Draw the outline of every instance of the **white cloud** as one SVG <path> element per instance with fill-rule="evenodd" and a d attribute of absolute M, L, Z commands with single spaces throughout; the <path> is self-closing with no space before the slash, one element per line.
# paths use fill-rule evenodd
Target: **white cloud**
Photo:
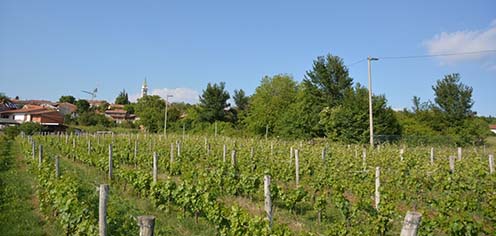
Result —
<path fill-rule="evenodd" d="M 471 52 L 496 49 L 496 19 L 491 22 L 489 29 L 469 31 L 471 30 L 451 32 L 442 32 L 434 36 L 434 37 L 423 42 L 423 44 L 427 49 L 430 55 L 440 54 L 457 53 Z M 476 60 L 484 59 L 487 64 L 487 60 L 492 60 L 491 64 L 495 63 L 496 58 L 494 53 L 482 53 L 480 54 L 466 54 L 462 55 L 438 57 L 442 65 L 443 64 L 451 64 L 463 61 Z"/>
<path fill-rule="evenodd" d="M 198 103 L 199 99 L 199 93 L 196 91 L 192 89 L 188 88 L 163 88 L 159 89 L 154 89 L 148 94 L 153 95 L 157 95 L 165 99 L 166 95 L 172 95 L 172 97 L 169 97 L 168 100 L 170 102 L 183 102 L 193 104 Z M 135 102 L 140 96 L 140 94 L 135 94 L 130 96 L 130 101 Z"/>

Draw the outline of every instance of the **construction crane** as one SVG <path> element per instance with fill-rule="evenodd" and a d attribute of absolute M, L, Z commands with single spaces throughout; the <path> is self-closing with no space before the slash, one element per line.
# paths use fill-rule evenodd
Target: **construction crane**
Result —
<path fill-rule="evenodd" d="M 81 90 L 81 91 L 90 95 L 91 95 L 92 100 L 95 100 L 97 92 L 98 92 L 98 89 L 96 88 L 92 91 L 94 92 L 84 91 L 86 90 Z"/>

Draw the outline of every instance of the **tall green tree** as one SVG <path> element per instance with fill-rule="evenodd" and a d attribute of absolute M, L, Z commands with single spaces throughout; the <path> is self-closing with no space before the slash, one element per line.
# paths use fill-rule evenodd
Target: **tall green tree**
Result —
<path fill-rule="evenodd" d="M 74 96 L 70 95 L 64 95 L 66 96 L 62 96 L 59 98 L 59 102 L 61 103 L 65 102 L 73 104 L 75 104 L 76 100 L 76 98 Z"/>
<path fill-rule="evenodd" d="M 341 104 L 348 89 L 352 89 L 353 81 L 349 74 L 348 70 L 343 61 L 340 57 L 329 54 L 328 55 L 319 57 L 314 61 L 312 70 L 308 71 L 303 81 L 311 89 L 307 89 L 310 95 L 314 96 L 319 104 L 315 104 L 324 107 L 324 106 L 331 107 Z"/>
<path fill-rule="evenodd" d="M 157 132 L 163 129 L 164 123 L 165 101 L 157 95 L 152 95 L 150 96 L 145 96 L 139 99 L 138 100 L 135 107 L 135 114 L 140 117 L 139 124 L 144 126 L 149 132 Z"/>
<path fill-rule="evenodd" d="M 329 54 L 325 56 L 321 56 L 314 60 L 312 70 L 306 72 L 305 77 L 299 87 L 299 92 L 297 102 L 293 106 L 293 117 L 288 117 L 287 119 L 291 127 L 293 133 L 301 137 L 309 137 L 324 136 L 324 131 L 321 125 L 319 124 L 320 118 L 318 114 L 326 107 L 331 108 L 341 104 L 347 91 L 352 89 L 353 82 L 343 61 L 340 57 Z"/>
<path fill-rule="evenodd" d="M 123 89 L 116 98 L 115 100 L 115 104 L 125 105 L 130 103 L 129 99 L 128 98 L 128 93 L 124 90 L 126 89 Z"/>
<path fill-rule="evenodd" d="M 226 121 L 226 109 L 230 105 L 228 105 L 227 101 L 230 97 L 229 93 L 225 89 L 225 82 L 221 82 L 218 84 L 214 83 L 213 85 L 208 83 L 207 87 L 203 92 L 199 99 L 200 104 L 199 116 L 200 121 L 209 122 L 211 123 L 215 121 Z"/>
<path fill-rule="evenodd" d="M 233 100 L 234 100 L 236 107 L 240 110 L 246 110 L 249 102 L 249 97 L 245 95 L 245 93 L 243 89 L 239 89 L 241 90 L 234 90 Z"/>
<path fill-rule="evenodd" d="M 434 86 L 432 87 L 435 93 L 435 101 L 438 106 L 445 115 L 445 116 L 450 122 L 454 122 L 457 124 L 462 124 L 464 119 L 474 114 L 471 109 L 474 103 L 472 99 L 472 88 L 460 82 L 460 76 L 457 72 L 453 74 L 445 75 L 442 80 L 438 80 Z"/>
<path fill-rule="evenodd" d="M 320 121 L 323 126 L 327 136 L 331 139 L 336 141 L 340 141 L 348 143 L 366 143 L 369 138 L 369 125 L 368 102 L 368 89 L 358 84 L 355 88 L 346 92 L 342 104 L 332 107 L 326 107 L 320 114 Z M 383 96 L 373 96 L 374 128 L 374 135 L 401 135 L 401 128 L 391 108 L 387 106 L 387 99 Z"/>
<path fill-rule="evenodd" d="M 279 135 L 284 125 L 280 120 L 284 117 L 284 113 L 288 112 L 288 108 L 296 100 L 297 84 L 290 75 L 276 75 L 272 77 L 265 76 L 262 80 L 260 85 L 256 89 L 250 100 L 248 114 L 244 122 L 251 131 L 257 134 L 264 134 L 266 130 L 267 126 L 270 132 Z"/>

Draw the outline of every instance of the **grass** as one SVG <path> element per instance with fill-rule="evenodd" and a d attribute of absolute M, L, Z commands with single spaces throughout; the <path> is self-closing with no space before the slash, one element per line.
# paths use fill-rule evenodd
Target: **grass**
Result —
<path fill-rule="evenodd" d="M 7 236 L 12 235 L 31 235 L 35 236 L 42 235 L 56 235 L 59 230 L 55 225 L 44 220 L 37 209 L 37 199 L 34 192 L 34 181 L 30 173 L 28 173 L 26 164 L 17 151 L 18 149 L 14 142 L 5 138 L 4 136 L 0 136 L 0 213 L 0 223 L 1 235 Z"/>
<path fill-rule="evenodd" d="M 193 217 L 187 214 L 183 214 L 181 210 L 175 207 L 171 206 L 169 211 L 163 211 L 155 208 L 148 199 L 138 197 L 128 186 L 126 190 L 123 185 L 117 182 L 111 182 L 110 187 L 110 199 L 115 195 L 115 202 L 132 206 L 142 215 L 152 215 L 156 217 L 155 226 L 155 235 L 174 235 L 178 236 L 183 235 L 216 235 L 216 232 L 213 226 L 208 224 L 205 219 L 200 218 L 199 222 L 196 224 Z M 85 182 L 92 184 L 96 186 L 100 184 L 109 182 L 106 174 L 92 167 L 76 162 L 64 158 L 60 160 L 62 174 L 66 171 L 73 172 L 80 179 Z"/>

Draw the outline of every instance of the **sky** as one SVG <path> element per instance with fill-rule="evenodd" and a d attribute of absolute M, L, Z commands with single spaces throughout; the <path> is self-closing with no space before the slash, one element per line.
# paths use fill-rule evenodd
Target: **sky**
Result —
<path fill-rule="evenodd" d="M 61 95 L 72 95 L 83 100 L 91 96 L 80 91 L 98 89 L 97 98 L 113 102 L 121 90 L 125 89 L 133 100 L 139 97 L 142 81 L 147 78 L 150 93 L 164 97 L 167 93 L 173 95 L 170 101 L 195 103 L 208 83 L 225 82 L 227 90 L 232 94 L 235 89 L 243 89 L 249 96 L 253 93 L 263 77 L 284 74 L 291 75 L 297 82 L 302 80 L 316 58 L 330 53 L 342 58 L 355 82 L 367 86 L 367 56 L 378 57 L 378 61 L 372 61 L 372 88 L 375 94 L 384 94 L 393 109 L 411 108 L 413 96 L 418 96 L 423 101 L 434 100 L 433 84 L 447 74 L 456 73 L 461 74 L 461 82 L 473 88 L 474 111 L 481 115 L 496 116 L 496 52 L 442 57 L 396 58 L 403 57 L 479 51 L 496 49 L 496 1 L 457 1 L 397 1 L 187 1 L 58 1 L 0 0 L 0 91 L 11 97 L 18 96 L 22 99 L 45 99 L 56 101 Z"/>

